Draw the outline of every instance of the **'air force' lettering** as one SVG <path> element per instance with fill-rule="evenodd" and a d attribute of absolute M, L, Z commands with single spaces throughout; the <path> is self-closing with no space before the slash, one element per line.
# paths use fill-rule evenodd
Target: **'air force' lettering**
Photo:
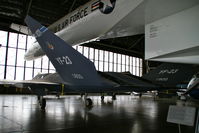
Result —
<path fill-rule="evenodd" d="M 61 23 L 56 26 L 56 31 L 59 31 L 68 26 L 68 25 L 73 23 L 83 18 L 89 14 L 88 7 L 84 7 L 86 8 L 80 9 L 70 16 L 64 20 L 65 21 Z"/>
<path fill-rule="evenodd" d="M 73 12 L 66 17 L 65 18 L 63 21 L 58 24 L 57 25 L 54 30 L 56 32 L 60 31 L 61 30 L 73 23 L 87 16 L 91 13 L 97 10 L 101 10 L 99 11 L 103 14 L 108 14 L 112 13 L 114 9 L 116 4 L 116 0 L 97 0 L 95 1 L 88 6 L 88 5 L 78 9 Z"/>
<path fill-rule="evenodd" d="M 68 56 L 61 56 L 63 57 L 59 57 L 55 58 L 57 62 L 61 65 L 71 65 L 72 63 L 72 62 Z"/>

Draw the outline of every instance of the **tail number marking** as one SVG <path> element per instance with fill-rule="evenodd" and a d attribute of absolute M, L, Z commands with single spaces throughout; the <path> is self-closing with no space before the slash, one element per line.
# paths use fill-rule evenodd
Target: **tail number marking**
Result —
<path fill-rule="evenodd" d="M 72 62 L 68 56 L 61 56 L 63 57 L 59 57 L 55 58 L 57 62 L 61 65 L 71 65 L 72 63 Z"/>
<path fill-rule="evenodd" d="M 72 74 L 72 77 L 75 79 L 84 79 L 84 77 L 80 74 Z"/>

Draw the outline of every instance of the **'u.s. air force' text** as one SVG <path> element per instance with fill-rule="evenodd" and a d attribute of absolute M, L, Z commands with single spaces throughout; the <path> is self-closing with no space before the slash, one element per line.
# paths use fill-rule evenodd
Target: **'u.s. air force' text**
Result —
<path fill-rule="evenodd" d="M 86 8 L 80 9 L 75 13 L 69 17 L 65 19 L 66 20 L 56 26 L 55 29 L 56 33 L 57 32 L 68 26 L 68 25 L 74 23 L 72 22 L 77 22 L 75 21 L 79 20 L 88 15 L 88 7 L 84 7 Z"/>

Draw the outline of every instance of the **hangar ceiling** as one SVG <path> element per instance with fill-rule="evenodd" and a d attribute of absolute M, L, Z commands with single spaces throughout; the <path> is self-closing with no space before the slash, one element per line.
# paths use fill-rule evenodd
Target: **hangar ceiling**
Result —
<path fill-rule="evenodd" d="M 25 25 L 24 23 L 24 19 L 27 14 L 31 16 L 43 24 L 43 25 L 48 26 L 54 22 L 80 6 L 86 3 L 91 0 L 1 0 L 0 3 L 0 29 L 3 30 L 16 32 L 9 28 L 11 23 L 17 23 L 15 24 Z M 138 57 L 143 58 L 144 56 L 144 35 L 142 34 L 140 35 L 131 36 L 125 37 L 117 38 L 102 40 L 101 41 L 84 44 L 84 46 L 87 46 L 96 48 L 110 51 L 119 53 Z"/>

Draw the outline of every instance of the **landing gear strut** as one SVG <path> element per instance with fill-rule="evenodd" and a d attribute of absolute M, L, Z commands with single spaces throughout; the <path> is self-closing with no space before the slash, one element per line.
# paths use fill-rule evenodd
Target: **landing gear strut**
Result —
<path fill-rule="evenodd" d="M 87 108 L 88 107 L 89 107 L 93 105 L 93 103 L 91 99 L 90 98 L 86 98 L 85 104 Z"/>
<path fill-rule="evenodd" d="M 101 97 L 101 101 L 104 101 L 104 94 L 102 92 Z"/>
<path fill-rule="evenodd" d="M 41 96 L 38 96 L 38 101 L 42 110 L 45 110 L 46 106 L 46 99 Z"/>
<path fill-rule="evenodd" d="M 37 96 L 37 99 L 40 104 L 41 96 Z"/>
<path fill-rule="evenodd" d="M 82 99 L 84 95 L 84 94 L 82 92 L 80 95 Z"/>
<path fill-rule="evenodd" d="M 40 105 L 42 110 L 45 110 L 46 104 L 46 99 L 44 98 L 42 98 Z"/>
<path fill-rule="evenodd" d="M 60 98 L 60 93 L 57 93 L 56 96 L 59 100 Z"/>
<path fill-rule="evenodd" d="M 93 104 L 92 100 L 89 98 L 87 98 L 87 94 L 84 95 L 85 106 L 87 107 L 91 107 Z"/>
<path fill-rule="evenodd" d="M 112 100 L 116 100 L 116 94 L 113 94 L 112 96 Z"/>
<path fill-rule="evenodd" d="M 139 98 L 143 97 L 142 96 L 142 93 L 139 93 Z"/>

